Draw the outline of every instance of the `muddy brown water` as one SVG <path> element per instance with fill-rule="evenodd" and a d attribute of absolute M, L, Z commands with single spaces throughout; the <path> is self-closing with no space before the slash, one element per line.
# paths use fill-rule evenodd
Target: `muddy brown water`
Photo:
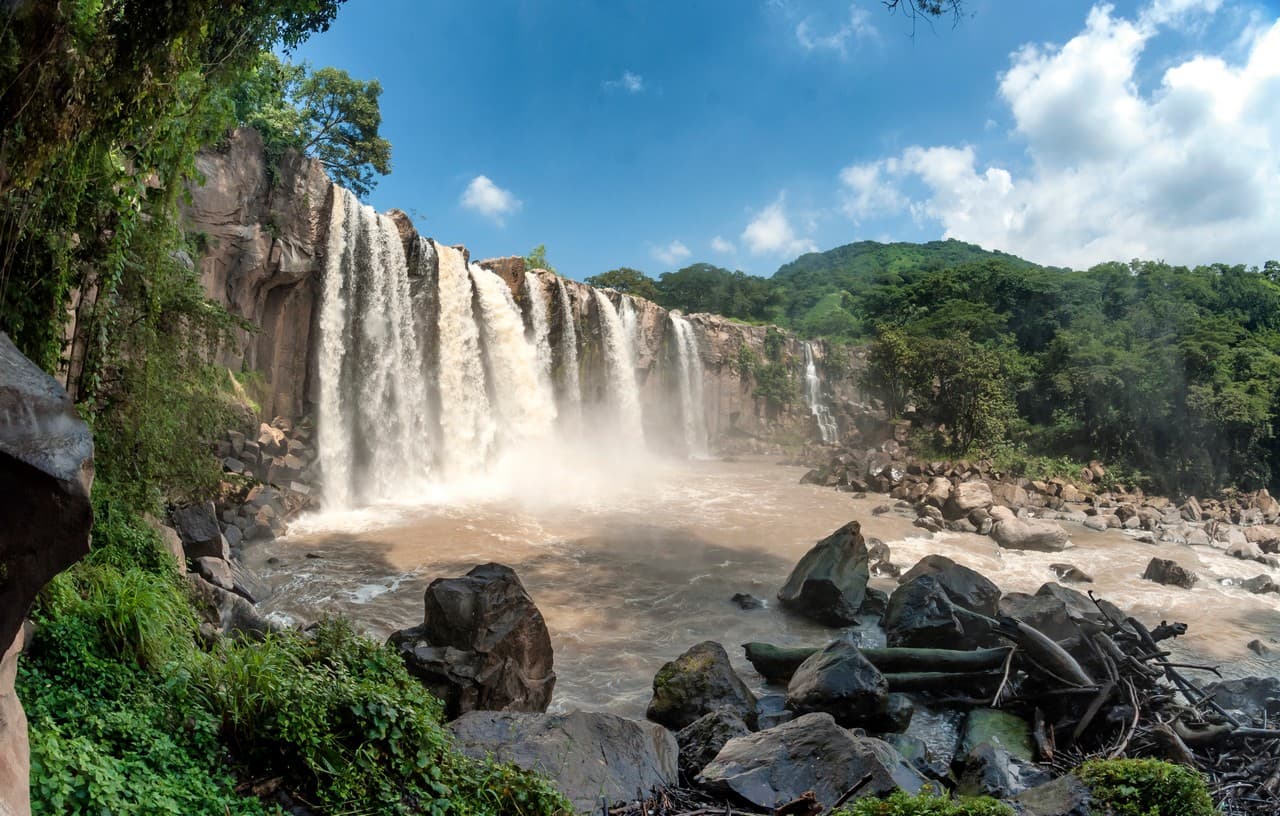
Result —
<path fill-rule="evenodd" d="M 494 561 L 513 566 L 543 614 L 552 635 L 558 679 L 552 710 L 605 710 L 627 716 L 642 716 L 657 668 L 696 642 L 711 639 L 723 643 L 744 679 L 763 690 L 738 645 L 755 639 L 782 644 L 823 644 L 837 633 L 780 612 L 773 597 L 795 563 L 818 540 L 853 518 L 862 522 L 864 533 L 889 543 L 893 562 L 905 570 L 926 554 L 941 553 L 986 575 L 1005 591 L 1032 592 L 1055 577 L 1048 565 L 1067 561 L 1095 577 L 1089 588 L 1153 625 L 1161 620 L 1184 620 L 1191 628 L 1176 646 L 1181 657 L 1217 663 L 1225 676 L 1278 673 L 1280 664 L 1254 655 L 1245 646 L 1254 637 L 1273 644 L 1280 635 L 1280 596 L 1254 596 L 1227 583 L 1267 572 L 1280 581 L 1280 573 L 1255 563 L 1235 560 L 1215 548 L 1144 544 L 1117 530 L 1099 533 L 1065 522 L 1075 547 L 1053 554 L 1001 550 L 986 536 L 944 533 L 928 538 L 902 513 L 871 515 L 884 496 L 857 499 L 830 489 L 798 484 L 804 470 L 763 459 L 736 462 L 710 461 L 658 464 L 615 488 L 602 478 L 590 489 L 550 498 L 535 485 L 482 498 L 437 497 L 418 506 L 388 506 L 302 520 L 288 537 L 251 548 L 246 558 L 276 590 L 262 610 L 282 621 L 303 622 L 340 612 L 376 638 L 421 622 L 423 590 L 433 578 L 459 575 L 478 563 Z M 1175 560 L 1201 575 L 1193 590 L 1161 586 L 1139 578 L 1148 560 L 1155 555 Z M 766 600 L 765 609 L 744 611 L 729 601 L 739 591 Z M 893 581 L 873 579 L 878 587 L 891 592 Z M 863 632 L 864 642 L 875 642 L 875 632 Z"/>

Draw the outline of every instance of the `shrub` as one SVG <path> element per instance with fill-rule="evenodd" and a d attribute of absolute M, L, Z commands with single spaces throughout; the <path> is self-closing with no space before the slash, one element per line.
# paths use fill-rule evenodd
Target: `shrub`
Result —
<path fill-rule="evenodd" d="M 1090 787 L 1096 808 L 1114 816 L 1213 816 L 1217 813 L 1203 778 L 1194 769 L 1154 759 L 1123 759 L 1119 760 L 1091 760 L 1081 766 L 1077 774 Z"/>
<path fill-rule="evenodd" d="M 833 816 L 1013 816 L 1014 812 L 1008 805 L 987 797 L 952 799 L 926 791 L 914 796 L 899 790 L 885 798 L 864 798 L 836 812 Z"/>

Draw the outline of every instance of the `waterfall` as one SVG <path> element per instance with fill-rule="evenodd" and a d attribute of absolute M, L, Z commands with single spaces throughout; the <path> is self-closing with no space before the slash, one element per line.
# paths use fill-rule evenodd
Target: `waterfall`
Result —
<path fill-rule="evenodd" d="M 438 376 L 441 408 L 442 462 L 448 475 L 475 471 L 486 461 L 492 449 L 496 428 L 488 399 L 479 328 L 473 312 L 472 280 L 461 252 L 454 248 L 437 244 L 439 270 L 438 276 L 439 324 L 439 357 Z"/>
<path fill-rule="evenodd" d="M 625 328 L 624 321 L 607 296 L 601 290 L 593 290 L 599 316 L 605 355 L 610 398 L 620 424 L 619 432 L 629 441 L 640 444 L 643 440 L 643 425 L 635 367 L 635 355 L 631 341 L 631 336 Z M 625 310 L 629 305 L 623 295 L 620 308 Z"/>
<path fill-rule="evenodd" d="M 686 318 L 672 311 L 669 315 L 672 323 L 678 362 L 678 380 L 683 424 L 684 438 L 688 452 L 694 456 L 706 456 L 708 452 L 708 435 L 704 397 L 703 368 L 696 335 L 692 326 Z"/>
<path fill-rule="evenodd" d="M 470 272 L 477 296 L 485 349 L 499 421 L 500 433 L 505 443 L 514 444 L 546 436 L 551 430 L 557 414 L 549 383 L 540 376 L 537 350 L 528 342 L 519 309 L 508 286 L 497 274 L 472 263 Z"/>
<path fill-rule="evenodd" d="M 562 317 L 560 344 L 562 378 L 562 391 L 567 409 L 567 416 L 572 425 L 571 430 L 576 431 L 580 429 L 581 421 L 581 392 L 576 329 L 573 306 L 567 286 L 562 278 L 555 276 Z"/>
<path fill-rule="evenodd" d="M 525 272 L 525 287 L 529 297 L 531 322 L 539 375 L 546 386 L 550 387 L 551 380 L 552 352 L 549 335 L 549 305 L 539 276 L 532 272 Z"/>
<path fill-rule="evenodd" d="M 409 492 L 425 483 L 430 467 L 428 398 L 410 296 L 407 263 L 395 222 L 360 204 L 352 193 L 335 187 L 322 291 L 318 368 L 321 397 L 318 414 L 318 430 L 321 440 L 319 460 L 328 506 L 342 509 L 358 502 Z"/>
<path fill-rule="evenodd" d="M 821 385 L 811 344 L 807 340 L 804 344 L 805 366 L 805 394 L 807 403 L 812 415 L 817 419 L 822 440 L 825 444 L 834 444 L 838 439 L 838 428 L 834 418 L 827 406 L 823 403 L 821 395 Z"/>

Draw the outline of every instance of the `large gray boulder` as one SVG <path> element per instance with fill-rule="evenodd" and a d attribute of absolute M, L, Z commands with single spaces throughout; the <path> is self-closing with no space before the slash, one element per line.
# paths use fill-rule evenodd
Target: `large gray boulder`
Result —
<path fill-rule="evenodd" d="M 601 796 L 611 803 L 636 796 L 636 792 L 675 786 L 678 781 L 678 749 L 675 737 L 668 730 L 656 724 L 622 718 L 612 714 L 577 712 L 567 714 L 473 711 L 463 715 L 450 724 L 459 750 L 478 759 L 489 756 L 547 776 L 572 802 L 579 813 L 598 813 Z"/>
<path fill-rule="evenodd" d="M 720 709 L 730 710 L 750 726 L 755 726 L 757 701 L 754 695 L 733 669 L 724 647 L 712 640 L 695 645 L 674 660 L 663 665 L 653 679 L 653 695 L 646 711 L 647 718 L 675 730 L 685 728 L 704 715 Z"/>
<path fill-rule="evenodd" d="M 932 554 L 921 559 L 914 567 L 901 577 L 900 583 L 907 583 L 922 575 L 931 575 L 937 580 L 951 600 L 960 607 L 989 616 L 994 616 L 998 612 L 1001 590 L 993 582 L 970 568 L 962 566 L 942 555 Z"/>
<path fill-rule="evenodd" d="M 876 727 L 884 722 L 887 714 L 889 693 L 887 682 L 879 670 L 868 661 L 854 645 L 844 641 L 836 641 L 811 656 L 802 663 L 790 680 L 787 691 L 787 708 L 801 714 L 824 712 L 831 715 L 844 727 Z"/>
<path fill-rule="evenodd" d="M 924 785 L 924 779 L 893 747 L 881 740 L 858 736 L 839 726 L 829 714 L 812 713 L 767 730 L 730 740 L 697 778 L 699 784 L 713 793 L 731 796 L 760 809 L 774 808 L 798 798 L 807 791 L 813 791 L 818 804 L 827 810 L 847 791 L 870 773 L 873 779 L 855 795 L 855 799 L 885 794 L 900 788 L 914 794 Z"/>
<path fill-rule="evenodd" d="M 230 549 L 218 522 L 216 510 L 212 501 L 175 509 L 172 514 L 173 525 L 180 536 L 187 559 L 207 557 L 229 561 L 231 557 Z"/>
<path fill-rule="evenodd" d="M 1196 584 L 1198 577 L 1194 572 L 1180 565 L 1171 559 L 1152 558 L 1143 573 L 1142 578 L 1164 585 L 1190 589 Z"/>
<path fill-rule="evenodd" d="M 1054 522 L 1030 519 L 1019 519 L 1007 508 L 997 506 L 990 509 L 990 514 L 994 522 L 990 534 L 999 546 L 1008 549 L 1029 550 L 1047 552 L 1061 552 L 1070 546 L 1069 536 L 1063 528 Z"/>
<path fill-rule="evenodd" d="M 953 487 L 947 500 L 942 508 L 945 518 L 950 521 L 961 519 L 966 517 L 975 510 L 986 510 L 992 507 L 994 500 L 990 487 L 986 482 L 976 480 L 959 483 Z"/>
<path fill-rule="evenodd" d="M 675 734 L 679 749 L 679 769 L 682 782 L 691 782 L 718 753 L 729 740 L 752 733 L 745 722 L 734 712 L 728 709 L 719 709 L 703 716 Z"/>
<path fill-rule="evenodd" d="M 778 599 L 785 609 L 829 626 L 847 626 L 857 622 L 857 615 L 866 597 L 870 572 L 867 548 L 857 521 L 851 521 L 818 543 L 803 556 L 778 594 Z"/>
<path fill-rule="evenodd" d="M 474 567 L 464 577 L 433 580 L 424 594 L 425 616 L 422 625 L 393 633 L 388 642 L 398 649 L 410 672 L 444 701 L 449 719 L 474 710 L 546 711 L 555 683 L 552 645 L 543 617 L 510 566 L 490 563 Z"/>
<path fill-rule="evenodd" d="M 92 437 L 63 388 L 18 351 L 6 334 L 0 332 L 0 621 L 0 761 L 0 813 L 25 814 L 30 812 L 26 720 L 14 689 L 16 663 L 22 646 L 22 624 L 37 594 L 49 580 L 88 553 L 92 510 L 89 496 L 94 474 Z"/>
<path fill-rule="evenodd" d="M 1259 723 L 1264 722 L 1273 723 L 1280 719 L 1280 678 L 1251 676 L 1242 678 L 1211 683 L 1205 686 L 1205 691 L 1220 705 L 1229 710 L 1241 711 L 1247 717 Z"/>
<path fill-rule="evenodd" d="M 922 575 L 898 586 L 890 597 L 882 623 L 886 633 L 887 644 L 892 647 L 949 648 L 962 648 L 973 643 L 966 639 L 966 628 L 957 615 L 957 608 L 937 578 L 931 575 Z"/>

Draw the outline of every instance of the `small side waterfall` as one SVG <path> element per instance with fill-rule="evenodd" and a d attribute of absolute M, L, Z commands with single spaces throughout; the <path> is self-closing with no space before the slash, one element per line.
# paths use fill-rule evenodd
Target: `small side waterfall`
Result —
<path fill-rule="evenodd" d="M 635 353 L 623 319 L 603 290 L 594 290 L 595 300 L 600 317 L 611 402 L 618 418 L 621 433 L 630 441 L 637 444 L 643 441 L 643 425 L 635 367 Z M 624 295 L 621 300 L 623 310 L 630 306 Z M 631 319 L 634 325 L 634 309 Z"/>
<path fill-rule="evenodd" d="M 472 280 L 462 253 L 452 247 L 436 244 L 439 255 L 438 291 L 439 307 L 439 365 L 437 375 L 439 383 L 443 445 L 442 460 L 447 476 L 471 472 L 483 466 L 491 452 L 496 432 L 496 427 L 488 399 L 479 328 L 473 310 Z"/>
<path fill-rule="evenodd" d="M 669 316 L 672 324 L 678 363 L 678 381 L 683 422 L 684 439 L 689 455 L 702 457 L 708 455 L 708 435 L 704 397 L 703 367 L 696 335 L 688 320 L 676 312 L 671 312 Z"/>
<path fill-rule="evenodd" d="M 517 305 L 507 284 L 494 273 L 472 263 L 470 273 L 476 291 L 485 348 L 500 425 L 500 433 L 505 444 L 516 444 L 550 434 L 556 415 L 556 408 L 549 384 L 540 377 L 536 349 L 526 340 L 524 325 Z"/>
<path fill-rule="evenodd" d="M 397 494 L 426 482 L 430 467 L 428 400 L 410 294 L 407 264 L 395 222 L 363 205 L 348 191 L 336 188 L 332 210 L 321 304 L 319 374 L 321 398 L 318 413 L 318 431 L 325 440 L 319 458 L 327 503 L 342 509 L 358 502 Z"/>
<path fill-rule="evenodd" d="M 561 390 L 566 408 L 565 414 L 573 425 L 571 429 L 575 432 L 580 429 L 582 416 L 580 376 L 578 358 L 578 344 L 573 303 L 563 278 L 556 276 L 557 293 L 562 317 L 562 326 L 559 346 L 561 358 Z"/>
<path fill-rule="evenodd" d="M 822 400 L 821 393 L 821 385 L 811 344 L 807 340 L 804 344 L 805 366 L 805 394 L 807 403 L 812 415 L 817 419 L 822 440 L 825 444 L 834 444 L 838 439 L 839 434 L 837 424 L 829 409 Z"/>
<path fill-rule="evenodd" d="M 543 383 L 549 386 L 551 382 L 552 356 L 550 337 L 549 305 L 540 277 L 532 272 L 525 272 L 525 287 L 529 297 L 530 313 L 539 374 Z"/>

